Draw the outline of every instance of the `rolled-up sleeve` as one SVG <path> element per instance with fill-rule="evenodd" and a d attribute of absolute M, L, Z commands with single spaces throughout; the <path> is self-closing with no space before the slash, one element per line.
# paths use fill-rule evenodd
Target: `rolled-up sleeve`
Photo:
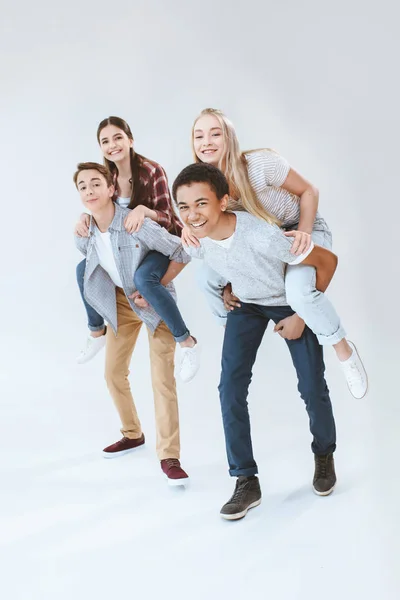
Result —
<path fill-rule="evenodd" d="M 139 232 L 135 234 L 149 249 L 157 251 L 169 257 L 173 261 L 186 264 L 190 262 L 191 260 L 190 256 L 186 253 L 182 245 L 180 238 L 174 235 L 170 234 L 167 230 L 148 218 L 146 218 Z"/>
<path fill-rule="evenodd" d="M 74 235 L 75 243 L 75 244 L 78 250 L 85 256 L 87 255 L 87 249 L 89 237 L 82 237 Z"/>

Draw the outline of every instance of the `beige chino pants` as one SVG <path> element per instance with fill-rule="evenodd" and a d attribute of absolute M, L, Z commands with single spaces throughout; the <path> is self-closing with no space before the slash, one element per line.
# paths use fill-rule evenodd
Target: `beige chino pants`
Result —
<path fill-rule="evenodd" d="M 128 378 L 131 359 L 141 327 L 143 323 L 132 309 L 122 289 L 116 287 L 118 329 L 116 337 L 111 328 L 107 329 L 105 379 L 121 420 L 122 426 L 121 431 L 124 436 L 131 439 L 138 438 L 142 435 L 141 425 L 133 399 Z M 162 321 L 153 334 L 149 333 L 149 338 L 151 373 L 155 409 L 156 429 L 156 449 L 159 460 L 167 458 L 180 458 L 179 419 L 174 366 L 175 341 L 170 331 Z"/>

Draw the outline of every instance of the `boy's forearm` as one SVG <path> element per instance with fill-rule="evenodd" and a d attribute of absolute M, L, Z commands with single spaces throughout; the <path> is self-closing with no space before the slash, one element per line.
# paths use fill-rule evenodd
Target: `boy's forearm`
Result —
<path fill-rule="evenodd" d="M 307 264 L 316 268 L 316 288 L 318 291 L 325 292 L 331 281 L 337 268 L 338 260 L 337 256 L 328 249 L 316 245 L 313 250 L 301 264 Z"/>
<path fill-rule="evenodd" d="M 175 279 L 178 274 L 186 267 L 188 263 L 179 263 L 172 260 L 169 264 L 168 268 L 165 274 L 160 281 L 162 285 L 166 286 L 167 285 L 174 279 Z"/>

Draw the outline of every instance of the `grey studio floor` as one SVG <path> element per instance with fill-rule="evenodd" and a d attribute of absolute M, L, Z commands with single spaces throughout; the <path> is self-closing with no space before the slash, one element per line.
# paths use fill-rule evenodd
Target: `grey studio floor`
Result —
<path fill-rule="evenodd" d="M 260 350 L 249 397 L 254 443 L 263 493 L 263 503 L 240 522 L 224 522 L 219 516 L 219 509 L 232 493 L 233 481 L 228 477 L 217 391 L 222 333 L 204 312 L 202 367 L 196 379 L 186 386 L 179 383 L 183 466 L 190 472 L 191 484 L 187 490 L 169 488 L 162 476 L 155 454 L 152 399 L 147 356 L 147 336 L 142 331 L 132 364 L 131 381 L 148 444 L 130 455 L 113 460 L 102 459 L 101 448 L 119 438 L 119 424 L 103 379 L 104 353 L 85 366 L 77 366 L 73 360 L 85 330 L 75 326 L 60 337 L 49 327 L 42 327 L 40 345 L 9 335 L 1 373 L 3 416 L 1 427 L 1 556 L 3 597 L 15 600 L 141 598 L 242 598 L 246 595 L 277 600 L 299 600 L 312 597 L 356 599 L 398 599 L 398 458 L 395 423 L 382 410 L 374 351 L 368 347 L 366 333 L 360 332 L 358 338 L 372 383 L 368 397 L 358 402 L 349 395 L 331 350 L 326 352 L 327 377 L 335 409 L 339 440 L 336 458 L 338 485 L 331 498 L 318 498 L 311 490 L 313 467 L 306 412 L 296 390 L 296 380 L 284 342 L 269 330 Z M 23 362 L 15 360 L 23 347 Z"/>

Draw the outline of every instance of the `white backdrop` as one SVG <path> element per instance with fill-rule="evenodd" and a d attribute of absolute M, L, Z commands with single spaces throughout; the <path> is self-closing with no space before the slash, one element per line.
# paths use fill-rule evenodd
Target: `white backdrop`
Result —
<path fill-rule="evenodd" d="M 394 533 L 399 524 L 394 501 L 399 487 L 396 463 L 399 423 L 397 290 L 399 205 L 397 188 L 399 117 L 397 3 L 345 0 L 333 2 L 248 0 L 245 4 L 205 0 L 200 3 L 172 0 L 103 2 L 31 3 L 26 1 L 5 6 L 1 26 L 1 160 L 2 170 L 1 301 L 2 327 L 0 365 L 1 404 L 0 445 L 4 494 L 2 550 L 9 566 L 5 589 L 20 598 L 108 597 L 109 593 L 177 593 L 166 582 L 177 567 L 184 570 L 182 597 L 238 597 L 263 585 L 275 600 L 307 597 L 328 576 L 330 588 L 323 596 L 395 598 L 392 564 L 398 548 Z M 207 106 L 223 109 L 236 125 L 242 148 L 273 146 L 320 189 L 320 211 L 331 227 L 340 266 L 329 292 L 352 340 L 356 341 L 370 375 L 370 394 L 363 402 L 350 398 L 332 352 L 326 351 L 327 376 L 338 424 L 337 472 L 342 485 L 325 505 L 308 495 L 312 466 L 304 408 L 296 393 L 296 381 L 284 343 L 269 331 L 260 351 L 250 398 L 256 454 L 263 477 L 264 511 L 229 530 L 218 522 L 218 510 L 231 492 L 232 483 L 227 476 L 217 393 L 221 338 L 194 283 L 194 264 L 181 275 L 177 284 L 182 313 L 204 347 L 201 373 L 192 385 L 179 386 L 182 422 L 183 461 L 194 482 L 189 496 L 170 497 L 159 482 L 155 454 L 146 336 L 141 336 L 132 368 L 132 381 L 149 442 L 146 457 L 105 466 L 96 453 L 117 438 L 119 425 L 103 381 L 101 356 L 82 368 L 73 362 L 86 334 L 84 313 L 75 282 L 75 265 L 79 259 L 71 233 L 82 208 L 71 178 L 77 162 L 101 159 L 95 133 L 99 121 L 109 115 L 122 116 L 132 127 L 137 151 L 163 164 L 171 181 L 191 161 L 190 128 L 196 115 Z M 152 567 L 145 563 L 136 543 L 153 556 Z M 132 578 L 132 585 L 121 584 L 125 567 Z M 254 558 L 243 563 L 243 545 Z M 21 572 L 21 555 L 26 563 L 26 578 Z"/>

